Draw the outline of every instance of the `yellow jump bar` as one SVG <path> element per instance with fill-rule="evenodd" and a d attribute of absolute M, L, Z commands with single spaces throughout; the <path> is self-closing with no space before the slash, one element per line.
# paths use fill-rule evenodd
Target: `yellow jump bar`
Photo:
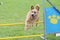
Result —
<path fill-rule="evenodd" d="M 21 23 L 17 23 L 5 24 L 0 24 L 0 26 L 12 26 L 24 24 L 24 22 L 19 22 Z M 39 21 L 41 22 L 36 22 L 39 23 L 43 23 L 43 21 Z"/>
<path fill-rule="evenodd" d="M 40 35 L 36 35 L 24 36 L 18 36 L 12 37 L 0 38 L 0 40 L 6 40 L 10 39 L 21 38 L 30 38 L 34 37 L 45 36 L 42 34 L 38 34 Z"/>

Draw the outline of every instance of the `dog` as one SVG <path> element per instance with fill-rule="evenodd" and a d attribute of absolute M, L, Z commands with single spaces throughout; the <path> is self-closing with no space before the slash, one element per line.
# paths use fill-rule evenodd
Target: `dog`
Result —
<path fill-rule="evenodd" d="M 33 26 L 34 23 L 36 23 L 36 27 L 38 23 L 35 22 L 39 21 L 39 12 L 40 14 L 39 10 L 40 8 L 38 3 L 34 9 L 34 6 L 32 4 L 31 8 L 26 17 L 25 24 L 25 28 L 23 29 L 27 30 L 32 26 Z"/>

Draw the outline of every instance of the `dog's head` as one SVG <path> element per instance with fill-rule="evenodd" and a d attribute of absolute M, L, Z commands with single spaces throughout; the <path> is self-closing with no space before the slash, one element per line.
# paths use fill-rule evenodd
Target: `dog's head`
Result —
<path fill-rule="evenodd" d="M 37 15 L 39 12 L 39 6 L 38 3 L 34 9 L 34 6 L 31 6 L 31 16 L 33 17 L 37 16 Z"/>

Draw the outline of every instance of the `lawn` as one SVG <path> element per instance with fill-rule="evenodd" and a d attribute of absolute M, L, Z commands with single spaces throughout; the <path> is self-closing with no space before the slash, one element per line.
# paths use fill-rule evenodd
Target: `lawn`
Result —
<path fill-rule="evenodd" d="M 2 1 L 2 4 L 0 4 L 0 24 L 4 24 L 17 23 L 24 22 L 25 20 L 26 15 L 27 13 L 30 9 L 31 5 L 35 5 L 34 6 L 37 4 L 41 5 L 40 6 L 40 10 L 41 12 L 42 10 L 42 0 L 0 0 L 1 3 Z M 21 36 L 25 36 L 38 34 L 42 34 L 44 30 L 43 29 L 43 23 L 40 23 L 38 27 L 37 28 L 34 24 L 34 27 L 33 27 L 27 31 L 24 30 L 24 24 L 20 25 L 10 26 L 0 26 L 0 38 L 8 37 Z M 28 38 L 14 39 L 7 39 L 10 40 L 43 40 L 39 37 L 35 37 L 33 38 Z M 43 16 L 42 11 L 41 13 L 41 15 L 40 16 L 42 22 Z"/>
<path fill-rule="evenodd" d="M 30 10 L 31 5 L 34 5 L 35 6 L 36 4 L 39 4 L 40 5 L 40 21 L 43 21 L 43 7 L 42 7 L 42 0 L 0 0 L 0 3 L 2 2 L 2 4 L 0 4 L 0 24 L 20 23 L 20 22 L 24 22 L 25 21 L 25 18 L 27 13 Z M 0 38 L 4 38 L 4 37 L 14 37 L 14 36 L 28 36 L 28 35 L 43 34 L 44 33 L 44 24 L 42 23 L 39 24 L 39 26 L 37 27 L 34 25 L 34 27 L 32 27 L 27 31 L 24 30 L 24 24 L 21 25 L 19 24 L 19 25 L 15 25 L 15 26 L 0 26 Z M 8 39 L 8 40 L 44 40 L 39 37 L 32 37 L 32 38 L 19 38 L 19 39 Z M 56 1 L 55 0 L 52 0 L 53 3 L 54 3 L 55 6 L 60 10 L 59 8 L 60 7 L 60 3 L 56 3 L 59 2 L 60 0 L 59 1 L 56 0 Z M 48 40 L 52 40 L 56 38 L 55 35 L 49 35 L 47 37 Z M 50 5 L 46 1 L 47 7 L 50 7 Z M 51 36 L 53 36 L 51 37 Z M 49 6 L 48 6 L 49 5 Z M 53 38 L 52 37 L 53 37 Z"/>

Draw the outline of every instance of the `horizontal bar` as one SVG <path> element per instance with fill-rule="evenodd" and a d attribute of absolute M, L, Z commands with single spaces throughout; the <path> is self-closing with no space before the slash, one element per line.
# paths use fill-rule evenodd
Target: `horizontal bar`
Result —
<path fill-rule="evenodd" d="M 36 35 L 24 36 L 18 36 L 12 37 L 0 38 L 0 40 L 5 40 L 10 39 L 21 38 L 29 38 L 36 37 L 43 36 L 43 34 L 38 34 L 40 35 Z"/>
<path fill-rule="evenodd" d="M 0 26 L 10 26 L 21 25 L 25 23 L 23 22 L 19 22 L 21 23 L 16 23 L 4 24 L 0 24 Z M 43 21 L 38 21 L 40 22 L 36 22 L 39 23 L 43 23 Z"/>

